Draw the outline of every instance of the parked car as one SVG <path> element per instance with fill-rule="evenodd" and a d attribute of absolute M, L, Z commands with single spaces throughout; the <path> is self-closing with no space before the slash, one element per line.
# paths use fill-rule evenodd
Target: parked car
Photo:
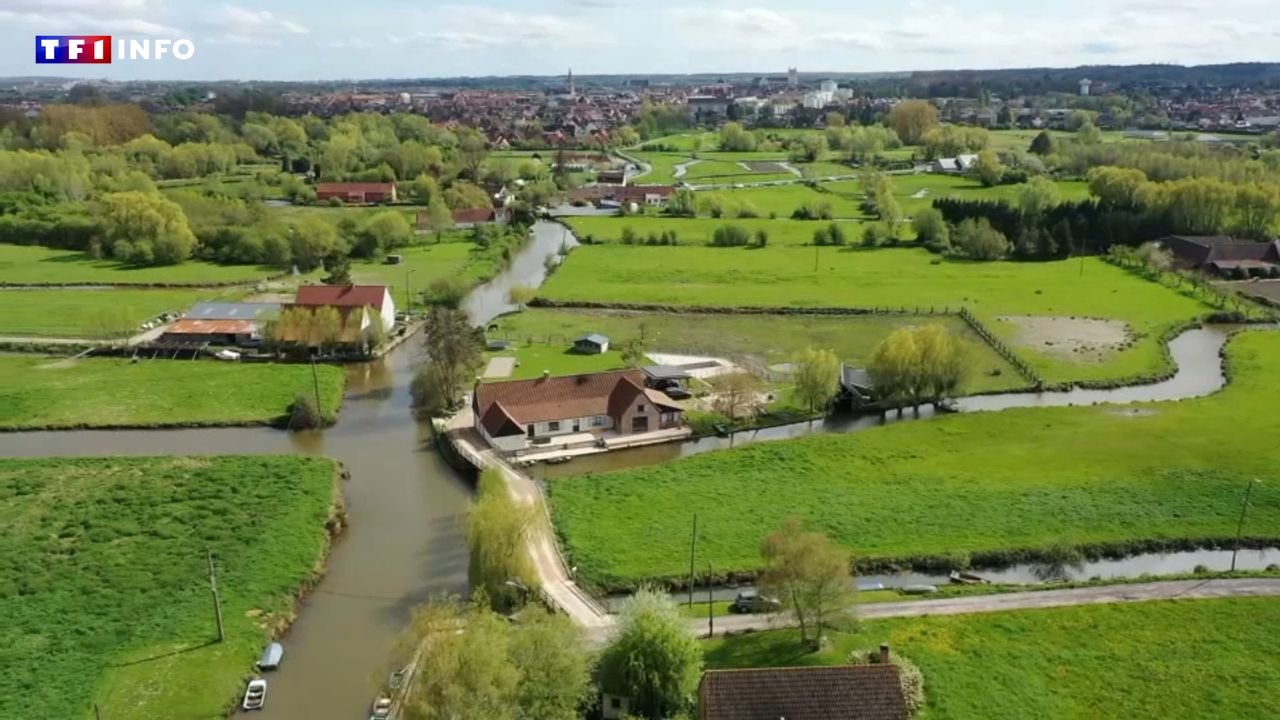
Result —
<path fill-rule="evenodd" d="M 267 687 L 267 683 L 265 679 L 257 678 L 248 683 L 242 704 L 244 710 L 251 710 L 260 709 L 264 706 Z"/>
<path fill-rule="evenodd" d="M 224 349 L 215 353 L 214 357 L 219 360 L 230 361 L 239 361 L 242 355 L 236 351 L 228 349 Z"/>
<path fill-rule="evenodd" d="M 662 390 L 667 396 L 674 400 L 687 400 L 693 396 L 685 388 L 675 385 Z"/>
<path fill-rule="evenodd" d="M 386 720 L 390 718 L 392 703 L 391 698 L 384 696 L 380 696 L 374 703 L 371 711 L 370 720 Z"/>
<path fill-rule="evenodd" d="M 282 660 L 284 652 L 283 646 L 277 642 L 271 642 L 264 650 L 257 664 L 260 670 L 273 670 L 277 669 Z"/>
<path fill-rule="evenodd" d="M 775 612 L 781 608 L 780 602 L 775 598 L 759 595 L 758 591 L 752 590 L 747 590 L 738 593 L 731 608 L 734 612 L 747 613 Z"/>

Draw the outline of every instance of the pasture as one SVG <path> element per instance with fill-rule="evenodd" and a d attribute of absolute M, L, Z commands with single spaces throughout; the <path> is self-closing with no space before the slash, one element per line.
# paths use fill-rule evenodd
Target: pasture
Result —
<path fill-rule="evenodd" d="M 117 289 L 0 289 L 0 336 L 45 338 L 50 337 L 84 338 L 115 337 L 136 333 L 141 323 L 162 313 L 184 311 L 198 300 L 235 299 L 239 293 L 209 289 Z"/>
<path fill-rule="evenodd" d="M 407 309 L 408 294 L 415 295 L 414 305 L 420 304 L 416 299 L 434 282 L 445 278 L 460 278 L 471 283 L 477 283 L 495 274 L 499 267 L 500 258 L 470 242 L 456 239 L 454 241 L 397 248 L 393 252 L 403 257 L 400 264 L 392 265 L 382 261 L 365 261 L 353 262 L 351 268 L 352 280 L 357 283 L 386 285 L 400 310 Z"/>
<path fill-rule="evenodd" d="M 707 667 L 716 668 L 842 664 L 853 650 L 877 649 L 882 641 L 917 664 L 924 676 L 926 706 L 920 715 L 931 720 L 1020 720 L 1033 717 L 1075 720 L 1109 717 L 1145 720 L 1210 717 L 1262 719 L 1280 716 L 1280 675 L 1273 671 L 1280 644 L 1277 634 L 1256 630 L 1280 622 L 1280 598 L 1245 598 L 1087 606 L 1013 612 L 863 621 L 854 634 L 831 633 L 828 647 L 816 654 L 803 651 L 793 630 L 745 634 L 704 644 Z"/>
<path fill-rule="evenodd" d="M 241 265 L 222 265 L 194 260 L 171 266 L 141 267 L 128 266 L 114 260 L 94 258 L 83 252 L 42 247 L 0 244 L 0 285 L 51 285 L 55 284 L 110 285 L 137 285 L 160 284 L 171 286 L 205 286 L 217 284 L 251 284 L 271 276 L 285 274 L 284 269 Z"/>
<path fill-rule="evenodd" d="M 39 356 L 0 355 L 0 430 L 122 426 L 151 427 L 183 425 L 241 425 L 271 423 L 285 415 L 299 393 L 313 398 L 315 391 L 311 366 L 298 364 L 228 363 L 210 360 L 198 361 L 148 360 L 132 363 L 124 359 L 95 358 L 76 360 Z M 320 364 L 316 369 L 323 414 L 328 420 L 334 419 L 341 403 L 344 383 L 342 368 Z"/>
<path fill-rule="evenodd" d="M 767 248 L 661 247 L 594 245 L 577 248 L 541 290 L 540 296 L 558 301 L 605 301 L 673 305 L 890 308 L 967 308 L 1011 344 L 1018 341 L 1016 329 L 995 319 L 1011 315 L 1082 317 L 1121 320 L 1128 324 L 1129 345 L 1098 356 L 1065 356 L 1041 345 L 1023 346 L 1017 349 L 1048 382 L 1126 378 L 1161 371 L 1166 363 L 1159 337 L 1166 329 L 1209 312 L 1209 306 L 1094 258 L 1032 263 L 1004 261 L 986 263 L 946 259 L 917 248 L 796 247 L 787 245 L 810 240 L 814 222 L 732 221 L 746 227 L 751 223 L 770 223 L 770 244 Z M 700 223 L 705 234 L 724 221 L 652 220 L 662 222 Z M 701 239 L 681 234 L 681 242 Z M 792 235 L 783 234 L 782 227 L 795 228 Z M 641 220 L 629 219 L 639 232 Z"/>
<path fill-rule="evenodd" d="M 858 433 L 812 436 L 696 455 L 665 464 L 558 480 L 549 486 L 551 506 L 564 548 L 585 579 L 603 586 L 633 586 L 647 579 L 677 577 L 688 571 L 689 526 L 698 513 L 699 563 L 711 562 L 718 572 L 749 571 L 760 568 L 759 545 L 765 534 L 791 516 L 828 535 L 863 561 L 921 558 L 1012 558 L 1019 552 L 1092 545 L 1132 550 L 1148 543 L 1211 540 L 1225 544 L 1235 537 L 1242 493 L 1249 480 L 1259 478 L 1243 534 L 1271 542 L 1280 539 L 1280 481 L 1267 448 L 1280 430 L 1280 417 L 1272 411 L 1280 396 L 1271 378 L 1280 360 L 1280 333 L 1246 332 L 1227 346 L 1233 381 L 1221 393 L 1202 399 L 1137 405 L 1023 409 L 962 414 L 916 422 L 899 422 Z"/>
<path fill-rule="evenodd" d="M 643 244 L 651 234 L 660 235 L 664 232 L 675 232 L 678 245 L 703 246 L 710 244 L 715 230 L 725 225 L 735 225 L 751 233 L 753 240 L 757 229 L 768 232 L 768 246 L 801 246 L 811 244 L 815 230 L 826 228 L 832 221 L 802 221 L 786 219 L 751 218 L 732 219 L 722 218 L 683 218 L 653 215 L 643 216 L 584 216 L 564 219 L 579 239 L 589 238 L 593 243 L 619 243 L 625 229 L 630 228 Z M 856 243 L 860 240 L 862 229 L 860 220 L 839 220 L 841 227 L 845 229 L 849 242 Z M 726 207 L 730 207 L 743 190 L 725 191 Z"/>
<path fill-rule="evenodd" d="M 205 457 L 0 459 L 0 623 L 5 672 L 0 672 L 0 717 L 84 718 L 96 702 L 103 718 L 181 718 L 207 720 L 224 717 L 265 642 L 291 619 L 297 593 L 320 569 L 328 545 L 325 523 L 337 498 L 333 461 L 297 456 Z M 226 640 L 217 644 L 209 592 L 206 550 L 212 552 L 218 567 Z"/>

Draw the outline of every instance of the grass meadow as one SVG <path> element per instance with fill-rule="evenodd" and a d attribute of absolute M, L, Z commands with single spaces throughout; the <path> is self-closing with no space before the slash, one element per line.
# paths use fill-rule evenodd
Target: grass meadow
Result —
<path fill-rule="evenodd" d="M 926 706 L 919 717 L 929 720 L 1021 720 L 1025 718 L 1084 720 L 1102 717 L 1141 720 L 1215 717 L 1251 720 L 1280 717 L 1280 675 L 1273 670 L 1280 651 L 1280 634 L 1257 631 L 1280 622 L 1280 598 L 1244 598 L 1087 606 L 1027 611 L 863 621 L 854 634 L 831 633 L 826 649 L 811 654 L 800 648 L 796 631 L 770 631 L 705 642 L 706 665 L 711 668 L 841 664 L 856 649 L 875 649 L 883 642 L 918 665 L 924 676 Z"/>
<path fill-rule="evenodd" d="M 277 268 L 236 265 L 221 265 L 199 261 L 189 261 L 179 265 L 155 267 L 131 267 L 109 259 L 95 259 L 82 252 L 41 247 L 0 244 L 0 284 L 10 285 L 43 284 L 134 285 L 156 284 L 195 286 L 238 283 L 250 284 L 284 272 Z"/>
<path fill-rule="evenodd" d="M 487 251 L 468 241 L 455 240 L 439 243 L 398 248 L 394 252 L 402 256 L 402 262 L 397 265 L 369 261 L 352 262 L 352 280 L 358 283 L 387 285 L 398 308 L 405 309 L 406 289 L 417 298 L 434 282 L 446 278 L 459 278 L 470 284 L 476 284 L 494 275 L 500 269 L 501 259 L 494 251 Z"/>
<path fill-rule="evenodd" d="M 513 340 L 521 354 L 540 347 L 553 353 L 562 352 L 573 338 L 588 332 L 600 332 L 617 344 L 644 334 L 646 347 L 653 352 L 725 357 L 745 367 L 761 372 L 771 364 L 786 362 L 797 352 L 811 346 L 834 350 L 841 359 L 856 366 L 866 362 L 875 346 L 893 330 L 906 325 L 939 322 L 966 341 L 975 371 L 963 389 L 974 392 L 1014 389 L 1024 384 L 1014 370 L 958 318 L 948 316 L 929 318 L 884 315 L 839 317 L 790 315 L 737 315 L 546 309 L 533 308 L 496 319 L 498 330 L 488 335 Z M 533 377 L 541 372 L 541 366 L 527 369 Z M 618 357 L 610 367 L 622 366 Z M 998 368 L 1000 375 L 990 374 Z"/>
<path fill-rule="evenodd" d="M 768 232 L 768 245 L 802 246 L 812 243 L 814 231 L 827 228 L 831 221 L 806 221 L 786 219 L 752 218 L 735 219 L 702 217 L 696 218 L 681 218 L 653 215 L 637 215 L 624 217 L 606 216 L 583 216 L 564 219 L 580 239 L 590 237 L 592 242 L 614 243 L 620 241 L 623 231 L 629 226 L 643 242 L 650 234 L 660 235 L 671 230 L 676 233 L 678 243 L 691 246 L 708 245 L 716 229 L 726 225 L 737 225 L 754 235 L 760 228 Z M 861 238 L 862 220 L 838 220 L 850 243 L 856 244 Z M 733 190 L 720 192 L 730 204 L 746 190 Z"/>
<path fill-rule="evenodd" d="M 1226 389 L 1209 398 L 1123 407 L 1110 406 L 1022 409 L 957 415 L 920 422 L 897 423 L 866 431 L 750 445 L 626 471 L 561 479 L 549 486 L 551 505 L 564 546 L 585 579 L 608 587 L 687 573 L 691 515 L 698 513 L 700 563 L 711 562 L 718 572 L 755 570 L 761 565 L 757 547 L 765 534 L 791 515 L 827 534 L 865 560 L 1007 552 L 1099 544 L 1122 547 L 1144 542 L 1234 538 L 1243 489 L 1251 479 L 1260 478 L 1244 530 L 1246 537 L 1280 538 L 1280 480 L 1269 448 L 1280 429 L 1280 417 L 1273 410 L 1280 398 L 1272 378 L 1280 359 L 1280 334 L 1258 331 L 1239 335 L 1227 348 L 1234 379 Z"/>
<path fill-rule="evenodd" d="M 297 364 L 237 363 L 198 361 L 143 360 L 134 364 L 124 359 L 72 359 L 0 354 L 0 429 L 70 428 L 74 427 L 267 424 L 285 415 L 299 392 L 311 396 L 315 391 L 311 366 Z M 334 419 L 343 398 L 343 371 L 336 366 L 318 365 L 316 369 L 324 416 Z"/>
<path fill-rule="evenodd" d="M 327 544 L 325 525 L 337 496 L 332 461 L 302 456 L 18 459 L 0 459 L 0 621 L 1 627 L 0 717 L 84 718 L 96 702 L 103 718 L 175 718 L 209 720 L 224 717 L 271 632 L 289 619 L 298 589 L 318 572 Z M 218 568 L 227 640 L 217 645 L 209 593 L 206 550 L 213 551 Z"/>
<path fill-rule="evenodd" d="M 1006 315 L 1072 316 L 1122 320 L 1129 324 L 1132 347 L 1110 352 L 1103 360 L 1067 358 L 1025 346 L 1018 351 L 1049 382 L 1127 378 L 1162 371 L 1166 362 L 1158 335 L 1168 328 L 1210 311 L 1207 305 L 1094 258 L 1037 263 L 1001 262 L 985 263 L 945 259 L 918 248 L 788 247 L 785 234 L 773 230 L 785 221 L 772 221 L 769 247 L 762 249 L 694 246 L 664 247 L 593 245 L 577 248 L 541 290 L 541 297 L 562 301 L 610 301 L 670 305 L 897 308 L 968 308 L 1012 344 L 1016 328 L 992 321 Z M 685 221 L 713 228 L 717 221 Z M 812 227 L 811 223 L 786 221 L 798 228 Z"/>
<path fill-rule="evenodd" d="M 129 321 L 132 333 L 143 321 L 167 311 L 182 312 L 199 300 L 235 300 L 236 292 L 213 289 L 117 289 L 0 289 L 0 336 L 93 338 L 99 333 L 95 318 L 106 312 L 114 317 L 118 314 Z"/>

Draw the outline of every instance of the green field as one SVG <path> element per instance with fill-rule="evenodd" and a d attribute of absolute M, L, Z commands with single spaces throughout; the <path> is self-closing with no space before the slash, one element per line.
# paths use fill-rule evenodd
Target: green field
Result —
<path fill-rule="evenodd" d="M 469 285 L 477 284 L 493 276 L 501 268 L 501 259 L 495 250 L 484 250 L 469 241 L 454 241 L 401 248 L 394 251 L 402 257 L 402 262 L 396 266 L 382 262 L 360 262 L 352 264 L 352 278 L 355 282 L 387 285 L 399 309 L 406 309 L 406 284 L 417 299 L 433 282 L 446 278 L 459 278 Z M 419 304 L 415 298 L 415 307 Z"/>
<path fill-rule="evenodd" d="M 842 435 L 823 435 L 702 454 L 666 464 L 601 475 L 585 475 L 558 481 L 549 487 L 557 528 L 574 563 L 590 581 L 610 586 L 687 572 L 688 528 L 696 510 L 701 534 L 699 557 L 723 572 L 759 568 L 758 545 L 764 534 L 791 515 L 828 534 L 864 559 L 991 553 L 1099 543 L 1121 547 L 1148 541 L 1234 538 L 1242 491 L 1250 479 L 1261 478 L 1244 531 L 1259 538 L 1280 538 L 1280 481 L 1269 449 L 1280 427 L 1280 417 L 1273 410 L 1280 398 L 1272 378 L 1280 359 L 1280 334 L 1255 331 L 1233 340 L 1228 350 L 1234 376 L 1229 388 L 1209 398 L 1137 406 L 1142 412 L 1108 406 L 1015 410 L 960 415 Z"/>
<path fill-rule="evenodd" d="M 894 194 L 904 212 L 910 216 L 932 205 L 933 200 L 943 198 L 979 201 L 1003 201 L 1016 206 L 1022 185 L 1000 185 L 987 188 L 973 178 L 945 175 L 920 173 L 922 174 L 892 175 L 888 176 Z M 1058 188 L 1059 200 L 1064 202 L 1084 200 L 1090 196 L 1086 182 L 1060 180 L 1053 183 Z M 864 194 L 860 180 L 847 180 L 825 183 L 823 187 L 833 193 L 851 200 L 860 199 Z"/>
<path fill-rule="evenodd" d="M 611 338 L 615 345 L 641 335 L 642 326 L 647 348 L 654 352 L 724 357 L 760 373 L 770 365 L 789 361 L 793 354 L 810 346 L 831 349 L 844 361 L 856 366 L 864 364 L 877 344 L 893 330 L 904 325 L 939 322 L 967 340 L 975 372 L 964 389 L 968 391 L 1010 390 L 1024 384 L 1013 369 L 957 318 L 946 316 L 927 318 L 881 315 L 836 317 L 810 316 L 647 313 L 642 312 L 534 309 L 497 318 L 498 330 L 488 335 L 513 340 L 522 353 L 531 339 L 535 348 L 552 348 L 561 353 L 573 338 L 589 332 L 599 332 Z M 533 375 L 541 373 L 540 367 L 528 368 L 523 360 L 520 367 Z M 997 377 L 989 373 L 996 368 L 1001 371 Z"/>
<path fill-rule="evenodd" d="M 253 283 L 268 277 L 285 273 L 277 268 L 236 265 L 221 265 L 199 261 L 189 261 L 179 265 L 154 267 L 136 267 L 126 266 L 113 260 L 95 259 L 82 252 L 55 249 L 38 246 L 0 245 L 0 285 L 44 284 L 124 285 L 155 284 L 199 286 L 212 284 Z"/>
<path fill-rule="evenodd" d="M 576 249 L 542 289 L 542 297 L 563 301 L 607 301 L 679 305 L 897 308 L 966 307 L 1011 342 L 1017 342 L 1013 326 L 993 321 L 1006 315 L 1061 316 L 1117 319 L 1129 323 L 1133 346 L 1110 351 L 1103 357 L 1065 357 L 1040 347 L 1019 347 L 1019 351 L 1048 382 L 1126 378 L 1162 371 L 1165 361 L 1159 335 L 1167 328 L 1210 311 L 1208 306 L 1094 258 L 1039 263 L 950 261 L 915 248 L 886 249 L 786 247 L 787 237 L 771 230 L 770 245 L 766 249 L 592 245 Z M 773 221 L 772 227 L 813 227 L 801 221 Z M 664 220 L 627 219 L 637 224 Z M 683 220 L 711 227 L 716 222 Z"/>
<path fill-rule="evenodd" d="M 1280 673 L 1275 673 L 1275 659 L 1280 653 L 1280 634 L 1258 631 L 1280 622 L 1280 598 L 1243 598 L 1093 606 L 1014 612 L 865 621 L 856 634 L 830 634 L 830 647 L 819 653 L 802 652 L 793 630 L 756 633 L 706 643 L 706 662 L 710 668 L 842 664 L 853 650 L 878 648 L 882 642 L 914 661 L 923 673 L 927 707 L 918 715 L 925 720 L 1022 720 L 1026 718 L 1161 720 L 1203 718 L 1258 720 L 1280 717 Z"/>
<path fill-rule="evenodd" d="M 616 242 L 620 240 L 623 230 L 630 227 L 642 242 L 652 233 L 658 235 L 667 231 L 674 231 L 680 245 L 708 245 L 715 230 L 725 225 L 736 225 L 750 232 L 753 236 L 758 229 L 764 229 L 768 234 L 768 245 L 802 246 L 812 243 L 815 230 L 826 228 L 830 221 L 822 222 L 764 218 L 720 219 L 704 217 L 696 218 L 681 218 L 652 215 L 644 216 L 582 216 L 563 219 L 580 239 L 590 237 L 592 242 Z M 855 244 L 861 240 L 862 222 L 858 220 L 840 220 L 850 243 Z M 731 203 L 736 195 L 748 190 L 720 191 Z"/>
<path fill-rule="evenodd" d="M 0 717 L 86 718 L 96 702 L 103 718 L 172 718 L 210 720 L 224 717 L 269 635 L 291 618 L 296 590 L 318 572 L 327 545 L 325 523 L 336 500 L 333 461 L 295 456 L 0 460 L 0 620 L 0 651 L 5 669 L 0 674 Z M 227 641 L 216 645 L 205 551 L 212 550 L 218 566 Z"/>
<path fill-rule="evenodd" d="M 803 206 L 829 205 L 835 218 L 864 218 L 860 205 L 860 193 L 856 195 L 821 192 L 801 183 L 780 186 L 740 188 L 736 189 L 698 192 L 696 196 L 699 201 L 711 196 L 718 197 L 726 208 L 732 207 L 737 203 L 748 202 L 765 215 L 775 214 L 777 218 L 790 218 L 793 212 Z"/>
<path fill-rule="evenodd" d="M 516 358 L 516 366 L 510 376 L 487 378 L 491 381 L 538 378 L 548 371 L 552 376 L 584 374 L 626 368 L 619 351 L 613 350 L 600 354 L 583 354 L 572 351 L 567 343 L 546 344 L 542 343 L 528 344 L 521 341 L 508 350 L 484 353 L 485 363 L 494 358 L 511 357 Z"/>
<path fill-rule="evenodd" d="M 0 355 L 0 429 L 91 427 L 112 426 L 221 425 L 270 423 L 287 414 L 298 393 L 314 394 L 311 366 L 303 365 L 201 361 L 146 360 L 135 363 L 122 359 L 92 359 L 74 360 L 35 356 Z M 343 373 L 340 368 L 323 365 L 316 367 L 325 417 L 333 418 L 342 402 Z"/>
<path fill-rule="evenodd" d="M 103 289 L 99 290 L 71 289 L 0 289 L 0 336 L 31 337 L 60 337 L 87 338 L 97 336 L 95 318 L 103 312 L 122 313 L 132 324 L 132 333 L 144 321 L 167 311 L 182 312 L 198 301 L 219 299 L 234 300 L 236 293 L 214 289 Z"/>

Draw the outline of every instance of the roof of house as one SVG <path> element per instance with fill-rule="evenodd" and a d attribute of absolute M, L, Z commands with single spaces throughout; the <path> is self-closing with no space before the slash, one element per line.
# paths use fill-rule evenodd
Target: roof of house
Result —
<path fill-rule="evenodd" d="M 583 341 L 590 342 L 597 345 L 606 345 L 609 341 L 609 337 L 597 333 L 587 333 L 575 339 L 573 343 L 585 342 Z"/>
<path fill-rule="evenodd" d="M 624 405 L 643 393 L 643 374 L 636 369 L 566 376 L 543 377 L 535 379 L 480 383 L 475 389 L 474 408 L 484 427 L 493 435 L 494 428 L 503 425 L 500 415 L 491 414 L 494 405 L 501 405 L 501 413 L 518 426 L 532 423 L 600 415 L 616 416 L 621 412 L 614 410 L 620 403 Z"/>
<path fill-rule="evenodd" d="M 622 200 L 634 200 L 638 199 L 642 200 L 648 197 L 653 196 L 664 198 L 668 197 L 674 194 L 675 190 L 674 186 L 664 185 L 633 185 L 631 186 L 623 186 L 615 188 L 614 193 L 615 199 Z"/>
<path fill-rule="evenodd" d="M 265 319 L 277 315 L 281 307 L 280 303 L 223 303 L 202 302 L 194 304 L 183 316 L 184 319 L 219 320 L 232 320 Z"/>
<path fill-rule="evenodd" d="M 1221 261 L 1280 261 L 1280 241 L 1268 243 L 1257 242 L 1225 236 L 1202 236 L 1172 235 L 1161 239 L 1160 243 L 1180 259 L 1193 263 L 1198 266 Z"/>
<path fill-rule="evenodd" d="M 164 330 L 164 334 L 181 335 L 203 335 L 216 334 L 237 335 L 241 334 L 248 335 L 255 333 L 259 326 L 252 320 L 227 320 L 219 319 L 209 320 L 184 318 L 174 322 Z"/>
<path fill-rule="evenodd" d="M 489 222 L 493 221 L 496 216 L 496 211 L 492 208 L 476 208 L 472 209 L 456 210 L 452 211 L 452 218 L 455 224 L 469 224 Z"/>
<path fill-rule="evenodd" d="M 394 187 L 394 183 L 386 182 L 322 182 L 316 184 L 316 192 L 390 192 Z"/>
<path fill-rule="evenodd" d="M 699 687 L 699 716 L 704 720 L 879 720 L 906 720 L 909 716 L 901 688 L 897 668 L 890 663 L 853 666 L 743 669 L 706 671 Z"/>
<path fill-rule="evenodd" d="M 294 304 L 301 306 L 332 306 L 351 307 L 368 305 L 380 310 L 387 292 L 386 287 L 381 285 L 303 285 L 298 288 Z"/>

